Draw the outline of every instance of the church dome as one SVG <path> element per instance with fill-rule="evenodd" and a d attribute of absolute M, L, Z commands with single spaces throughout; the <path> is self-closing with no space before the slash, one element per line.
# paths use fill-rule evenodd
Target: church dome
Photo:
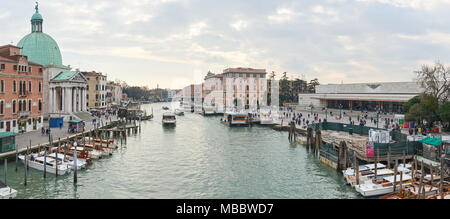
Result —
<path fill-rule="evenodd" d="M 57 66 L 62 66 L 62 57 L 57 42 L 50 36 L 44 33 L 40 32 L 34 32 L 27 35 L 20 40 L 17 46 L 21 48 L 21 54 L 27 56 L 29 61 L 37 63 L 46 66 L 52 65 Z"/>
<path fill-rule="evenodd" d="M 38 10 L 38 5 L 36 5 L 36 13 L 32 17 L 31 21 L 32 27 L 32 32 L 21 39 L 17 45 L 17 46 L 21 48 L 21 54 L 27 56 L 29 61 L 37 63 L 46 66 L 52 65 L 55 66 L 62 66 L 62 58 L 60 50 L 58 45 L 56 41 L 50 36 L 42 32 L 43 19 Z"/>

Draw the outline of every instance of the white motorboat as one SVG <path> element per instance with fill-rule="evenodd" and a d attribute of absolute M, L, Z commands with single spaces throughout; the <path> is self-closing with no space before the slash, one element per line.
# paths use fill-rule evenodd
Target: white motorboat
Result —
<path fill-rule="evenodd" d="M 16 197 L 17 195 L 17 190 L 13 189 L 2 182 L 0 180 L 0 199 L 12 199 Z"/>
<path fill-rule="evenodd" d="M 54 159 L 50 157 L 47 157 L 45 167 L 46 165 L 46 172 L 54 174 L 56 174 L 56 165 L 58 170 L 58 175 L 63 175 L 67 174 L 71 172 L 71 170 L 68 163 L 67 162 L 59 161 L 58 162 Z M 30 167 L 37 170 L 44 171 L 44 162 L 45 158 L 42 156 L 37 156 L 36 154 L 32 154 L 27 156 L 27 160 L 29 167 Z M 17 157 L 25 163 L 25 156 L 23 155 L 19 155 L 21 156 Z"/>
<path fill-rule="evenodd" d="M 355 186 L 356 191 L 360 193 L 362 196 L 367 197 L 384 195 L 390 193 L 394 191 L 394 181 L 397 190 L 400 189 L 400 185 L 404 188 L 411 184 L 411 179 L 412 179 L 410 174 L 403 174 L 403 176 L 402 177 L 398 174 L 399 175 L 384 177 L 380 179 L 382 180 L 366 181 L 365 183 L 358 185 Z M 400 180 L 401 177 L 402 179 L 401 183 Z"/>
<path fill-rule="evenodd" d="M 175 126 L 176 124 L 176 118 L 175 114 L 171 113 L 164 113 L 162 119 L 162 124 L 165 126 Z"/>
<path fill-rule="evenodd" d="M 183 110 L 181 109 L 176 109 L 175 111 L 175 115 L 178 116 L 184 116 L 185 115 Z"/>
<path fill-rule="evenodd" d="M 83 159 L 78 158 L 77 161 L 77 169 L 82 169 L 86 168 L 86 161 Z M 74 162 L 73 157 L 69 156 L 66 155 L 67 162 L 72 170 L 75 169 L 74 166 Z M 58 161 L 63 161 L 64 157 L 64 154 L 58 153 Z M 56 159 L 56 153 L 50 153 L 52 154 L 48 154 L 47 156 L 52 158 L 55 159 Z"/>
<path fill-rule="evenodd" d="M 361 165 L 358 167 L 359 171 L 359 179 L 360 183 L 370 179 L 374 176 L 375 172 L 375 165 L 373 164 L 368 164 L 366 165 Z M 355 172 L 353 168 L 348 168 L 345 170 L 343 170 L 343 174 L 347 184 L 349 184 L 353 187 L 356 183 L 356 176 Z M 393 171 L 386 169 L 385 170 L 386 165 L 379 163 L 377 163 L 377 176 L 386 176 L 392 174 L 393 176 L 394 172 Z"/>

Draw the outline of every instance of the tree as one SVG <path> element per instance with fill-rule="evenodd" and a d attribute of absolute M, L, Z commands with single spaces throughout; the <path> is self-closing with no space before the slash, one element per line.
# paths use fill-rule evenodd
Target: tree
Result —
<path fill-rule="evenodd" d="M 448 101 L 445 102 L 439 106 L 439 108 L 437 112 L 442 122 L 446 122 L 446 123 L 450 122 L 450 102 Z"/>
<path fill-rule="evenodd" d="M 425 89 L 425 93 L 430 94 L 438 99 L 440 103 L 446 102 L 449 97 L 450 89 L 450 69 L 439 62 L 436 62 L 434 66 L 423 65 L 421 70 L 415 72 L 417 75 L 418 82 L 421 87 Z"/>
<path fill-rule="evenodd" d="M 439 103 L 438 105 L 438 99 L 432 95 L 423 93 L 424 94 L 421 94 L 419 98 L 419 102 L 417 102 L 417 98 L 414 98 L 408 101 L 412 103 L 415 102 L 413 105 L 408 107 L 408 110 L 405 116 L 406 121 L 415 121 L 422 125 L 425 120 L 427 123 L 428 127 L 432 127 L 433 123 L 440 120 L 440 118 L 438 112 Z"/>
<path fill-rule="evenodd" d="M 418 96 L 416 96 L 414 97 L 407 102 L 402 105 L 403 110 L 406 112 L 410 111 L 409 110 L 414 104 L 419 103 L 420 103 L 420 97 Z"/>
<path fill-rule="evenodd" d="M 273 70 L 269 77 L 272 81 L 273 79 L 274 81 L 276 74 Z"/>
<path fill-rule="evenodd" d="M 316 86 L 320 85 L 320 84 L 317 78 L 316 78 L 312 80 L 308 83 L 307 88 L 308 92 L 313 93 L 315 93 L 316 89 Z"/>

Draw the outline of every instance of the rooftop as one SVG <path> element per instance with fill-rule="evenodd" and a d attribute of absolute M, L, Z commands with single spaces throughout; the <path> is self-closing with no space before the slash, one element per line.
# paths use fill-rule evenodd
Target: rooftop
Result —
<path fill-rule="evenodd" d="M 245 68 L 240 67 L 236 68 L 231 68 L 225 69 L 223 73 L 260 73 L 265 74 L 267 73 L 265 69 L 261 69 Z"/>

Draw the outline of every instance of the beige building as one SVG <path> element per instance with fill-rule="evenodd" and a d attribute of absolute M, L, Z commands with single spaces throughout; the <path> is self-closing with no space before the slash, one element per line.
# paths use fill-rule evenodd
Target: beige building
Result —
<path fill-rule="evenodd" d="M 90 109 L 106 109 L 107 105 L 107 100 L 106 102 L 107 96 L 107 76 L 97 72 L 93 71 L 94 72 L 83 72 L 83 74 L 86 78 L 88 83 L 87 89 L 87 93 L 86 97 L 87 101 L 87 107 Z"/>

